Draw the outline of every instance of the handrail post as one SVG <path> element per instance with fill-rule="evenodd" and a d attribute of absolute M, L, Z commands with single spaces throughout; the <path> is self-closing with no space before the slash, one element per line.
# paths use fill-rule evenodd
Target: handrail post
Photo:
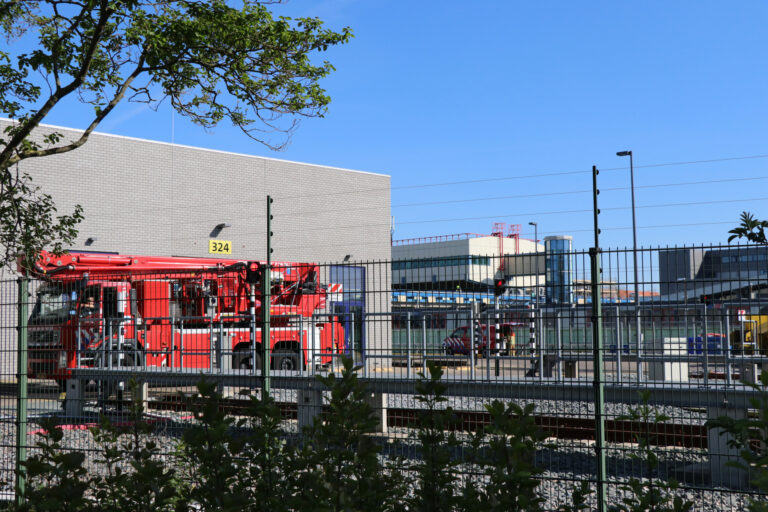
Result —
<path fill-rule="evenodd" d="M 308 328 L 308 334 L 310 338 L 309 347 L 309 354 L 312 362 L 308 371 L 308 376 L 314 375 L 315 371 L 315 356 L 318 355 L 321 365 L 323 358 L 323 351 L 321 346 L 317 355 L 315 352 L 315 348 L 317 341 L 315 330 L 316 321 L 316 314 L 313 313 L 310 318 L 310 322 Z M 332 336 L 330 352 L 332 356 L 333 353 L 333 333 L 331 333 Z"/>
<path fill-rule="evenodd" d="M 75 347 L 76 355 L 76 363 L 78 368 L 82 367 L 81 352 L 81 347 L 83 338 L 82 335 L 82 320 L 78 316 L 77 323 L 77 335 Z"/>
<path fill-rule="evenodd" d="M 488 339 L 486 342 L 486 347 L 485 351 L 486 359 L 486 377 L 489 382 L 491 378 L 490 351 L 490 332 L 488 332 Z M 499 376 L 500 372 L 499 365 L 499 361 L 498 356 L 495 360 L 495 376 Z M 490 331 L 490 314 L 486 311 L 486 317 L 485 324 L 488 331 Z M 496 330 L 498 335 L 499 330 L 497 326 Z M 496 347 L 498 350 L 498 343 Z"/>
<path fill-rule="evenodd" d="M 179 367 L 184 370 L 184 320 L 183 316 L 180 320 L 179 335 L 179 354 L 180 358 Z"/>
<path fill-rule="evenodd" d="M 727 308 L 725 311 L 725 327 L 724 352 L 725 350 L 724 356 L 726 375 L 726 385 L 730 387 L 732 383 L 732 378 L 731 371 L 732 373 L 731 354 L 730 331 L 730 319 Z"/>
<path fill-rule="evenodd" d="M 214 343 L 213 342 L 214 338 L 213 331 L 213 317 L 209 317 L 209 349 L 208 353 L 209 361 L 209 372 L 213 374 L 214 363 L 216 356 L 215 352 L 216 352 Z"/>
<path fill-rule="evenodd" d="M 703 351 L 702 351 L 704 358 L 703 364 L 704 368 L 704 377 L 703 375 L 704 386 L 707 387 L 709 383 L 709 363 L 708 340 L 708 332 L 706 310 L 706 305 L 702 305 L 702 331 Z"/>
<path fill-rule="evenodd" d="M 406 315 L 407 324 L 406 331 L 407 338 L 406 343 L 406 364 L 407 366 L 406 375 L 409 380 L 411 377 L 411 352 L 412 348 L 411 337 L 411 312 L 407 312 Z"/>
<path fill-rule="evenodd" d="M 474 380 L 475 376 L 475 350 L 476 352 L 475 338 L 477 335 L 475 329 L 481 327 L 476 327 L 474 306 L 470 311 L 470 348 L 469 352 L 470 374 L 470 378 Z"/>
<path fill-rule="evenodd" d="M 561 320 L 560 315 L 560 308 L 555 313 L 556 345 L 557 343 L 556 350 L 557 361 L 556 372 L 556 377 L 557 381 L 561 382 L 563 381 L 562 360 L 563 356 L 562 343 Z"/>
<path fill-rule="evenodd" d="M 427 348 L 427 344 L 426 321 L 426 316 L 422 314 L 422 369 L 425 376 L 427 373 L 427 354 L 426 356 Z"/>

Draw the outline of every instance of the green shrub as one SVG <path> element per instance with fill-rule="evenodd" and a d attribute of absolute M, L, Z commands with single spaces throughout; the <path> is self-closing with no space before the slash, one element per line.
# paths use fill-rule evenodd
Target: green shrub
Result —
<path fill-rule="evenodd" d="M 415 489 L 410 501 L 411 509 L 420 512 L 447 512 L 455 509 L 459 503 L 456 491 L 456 474 L 457 462 L 452 452 L 461 444 L 451 428 L 456 419 L 452 407 L 440 407 L 448 401 L 445 395 L 447 388 L 441 381 L 443 373 L 442 368 L 428 360 L 427 365 L 429 376 L 419 372 L 420 381 L 416 385 L 416 400 L 424 405 L 425 409 L 418 412 L 418 429 L 416 436 L 419 442 L 418 448 L 421 458 L 413 467 L 416 476 Z M 471 492 L 471 488 L 467 488 L 467 492 Z"/>
<path fill-rule="evenodd" d="M 309 464 L 305 472 L 305 486 L 313 492 L 304 494 L 308 500 L 300 510 L 357 511 L 372 512 L 398 510 L 405 494 L 404 482 L 401 476 L 384 465 L 380 456 L 380 448 L 373 437 L 378 421 L 371 406 L 366 399 L 367 393 L 363 384 L 359 381 L 351 359 L 345 357 L 341 377 L 331 374 L 327 376 L 317 376 L 317 380 L 329 389 L 330 395 L 327 405 L 327 414 L 318 416 L 313 424 L 305 430 L 305 444 L 302 454 Z"/>
<path fill-rule="evenodd" d="M 631 458 L 642 460 L 647 471 L 645 480 L 632 477 L 627 484 L 620 488 L 628 494 L 619 504 L 610 506 L 609 510 L 613 512 L 641 512 L 645 511 L 660 512 L 686 512 L 692 509 L 693 502 L 684 500 L 674 492 L 680 487 L 675 479 L 668 482 L 660 481 L 657 474 L 659 461 L 651 443 L 654 440 L 650 432 L 650 425 L 658 425 L 669 420 L 668 416 L 658 412 L 656 408 L 649 405 L 650 391 L 640 391 L 641 405 L 631 408 L 629 414 L 620 416 L 618 420 L 628 420 L 641 422 L 645 427 L 645 433 L 638 438 L 639 453 L 630 454 Z"/>
<path fill-rule="evenodd" d="M 94 475 L 87 472 L 84 452 L 66 451 L 62 444 L 63 434 L 52 419 L 42 423 L 45 431 L 36 445 L 38 450 L 25 464 L 28 476 L 27 503 L 10 509 L 28 511 L 83 511 L 110 510 L 115 512 L 172 511 L 259 511 L 398 512 L 407 510 L 423 512 L 534 511 L 542 509 L 540 469 L 535 462 L 536 452 L 543 447 L 544 434 L 535 424 L 534 407 L 494 401 L 486 406 L 491 422 L 475 433 L 456 433 L 456 414 L 448 403 L 442 369 L 428 362 L 428 374 L 420 374 L 416 398 L 422 405 L 414 435 L 418 458 L 406 463 L 401 460 L 385 463 L 377 418 L 351 360 L 345 358 L 341 374 L 316 377 L 327 391 L 325 410 L 305 431 L 294 435 L 285 428 L 280 409 L 271 397 L 250 396 L 246 409 L 236 417 L 228 414 L 215 385 L 202 381 L 198 386 L 198 396 L 188 402 L 196 421 L 185 430 L 172 453 L 162 453 L 136 393 L 128 424 L 117 426 L 102 417 L 99 427 L 90 430 L 95 442 Z M 630 512 L 643 510 L 686 512 L 693 504 L 674 496 L 677 484 L 658 481 L 658 461 L 648 427 L 635 456 L 643 461 L 646 472 L 643 479 L 633 478 L 622 488 L 628 496 L 610 510 Z M 762 414 L 759 420 L 719 420 L 748 451 L 751 439 L 766 440 L 768 422 Z M 648 394 L 644 392 L 641 404 L 624 417 L 650 426 L 669 419 L 648 405 Z M 575 512 L 588 509 L 587 498 L 593 493 L 587 481 L 574 489 L 572 503 L 558 508 L 562 512 Z M 760 452 L 744 452 L 746 462 L 764 471 L 768 462 Z M 762 391 L 761 414 L 768 410 L 768 392 Z M 762 387 L 768 386 L 767 373 Z"/>
<path fill-rule="evenodd" d="M 242 446 L 239 450 L 239 454 L 246 462 L 236 477 L 240 480 L 238 486 L 246 496 L 247 503 L 242 509 L 247 511 L 266 510 L 273 512 L 296 510 L 296 496 L 301 492 L 301 474 L 305 469 L 306 463 L 295 443 L 288 443 L 288 437 L 283 425 L 282 413 L 274 400 L 270 395 L 260 398 L 252 393 L 249 397 L 250 402 L 243 417 L 236 422 L 242 441 Z"/>
<path fill-rule="evenodd" d="M 184 482 L 177 479 L 176 469 L 164 459 L 164 455 L 153 437 L 156 428 L 145 420 L 144 411 L 137 384 L 132 381 L 131 386 L 133 399 L 128 422 L 123 425 L 115 426 L 103 414 L 100 419 L 100 425 L 90 431 L 98 448 L 95 462 L 100 465 L 99 471 L 90 476 L 91 483 L 92 501 L 102 509 L 110 510 L 143 512 L 158 511 L 172 511 L 185 508 L 181 491 L 184 487 Z"/>
<path fill-rule="evenodd" d="M 241 454 L 244 443 L 234 437 L 232 430 L 235 420 L 223 411 L 220 394 L 216 392 L 216 385 L 202 380 L 197 386 L 199 396 L 188 401 L 197 422 L 184 430 L 181 442 L 177 450 L 182 474 L 186 484 L 182 489 L 186 501 L 199 507 L 203 510 L 220 511 L 240 511 L 248 505 L 248 494 L 240 476 L 248 463 Z"/>
<path fill-rule="evenodd" d="M 12 509 L 20 511 L 55 512 L 65 510 L 74 512 L 95 510 L 86 494 L 92 484 L 84 465 L 85 457 L 84 452 L 68 450 L 62 446 L 63 433 L 56 418 L 46 418 L 41 421 L 42 432 L 39 441 L 34 444 L 40 452 L 28 458 L 23 468 L 26 473 L 27 482 L 26 491 L 26 502 Z"/>
<path fill-rule="evenodd" d="M 484 430 L 488 447 L 483 451 L 479 461 L 483 466 L 487 481 L 486 485 L 481 488 L 480 496 L 482 505 L 481 509 L 493 512 L 511 511 L 532 511 L 541 510 L 542 498 L 537 494 L 537 489 L 541 482 L 537 477 L 543 471 L 535 465 L 535 455 L 545 438 L 544 432 L 535 424 L 534 405 L 530 403 L 524 407 L 511 403 L 505 405 L 497 400 L 486 406 L 491 418 L 491 423 Z"/>

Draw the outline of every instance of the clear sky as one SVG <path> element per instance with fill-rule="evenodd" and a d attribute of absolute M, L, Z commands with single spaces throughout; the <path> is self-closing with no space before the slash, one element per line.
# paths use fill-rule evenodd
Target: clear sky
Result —
<path fill-rule="evenodd" d="M 632 246 L 628 159 L 614 156 L 619 149 L 634 151 L 638 241 L 641 246 L 723 242 L 743 209 L 768 219 L 768 6 L 764 1 L 525 2 L 505 1 L 294 0 L 273 8 L 282 15 L 322 17 L 331 28 L 352 27 L 356 36 L 349 44 L 326 52 L 338 70 L 323 83 L 333 98 L 326 118 L 303 121 L 286 152 L 274 153 L 223 124 L 207 133 L 163 106 L 156 112 L 137 104 L 124 105 L 98 129 L 108 133 L 380 173 L 391 175 L 395 239 L 465 232 L 489 233 L 494 221 L 523 225 L 523 237 L 534 237 L 529 222 L 538 222 L 539 235 L 573 234 L 576 249 L 592 245 L 591 165 L 604 169 L 600 176 L 603 246 Z M 47 123 L 84 128 L 86 121 L 72 105 L 47 117 Z M 334 209 L 353 200 L 344 190 L 338 196 L 317 198 Z M 279 215 L 279 200 L 272 210 Z"/>

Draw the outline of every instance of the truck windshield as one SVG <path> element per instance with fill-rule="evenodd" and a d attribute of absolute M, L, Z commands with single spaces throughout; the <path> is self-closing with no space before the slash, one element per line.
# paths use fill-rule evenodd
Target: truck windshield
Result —
<path fill-rule="evenodd" d="M 30 319 L 30 324 L 36 324 L 60 321 L 65 319 L 76 310 L 78 293 L 73 290 L 66 290 L 59 286 L 47 286 L 42 288 L 38 292 L 37 300 Z"/>

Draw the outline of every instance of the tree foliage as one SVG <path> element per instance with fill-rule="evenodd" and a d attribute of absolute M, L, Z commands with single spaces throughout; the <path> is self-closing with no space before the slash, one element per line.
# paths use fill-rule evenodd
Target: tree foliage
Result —
<path fill-rule="evenodd" d="M 0 255 L 0 266 L 10 264 L 19 253 L 29 255 L 24 263 L 29 266 L 36 255 L 44 248 L 49 248 L 55 253 L 61 253 L 67 245 L 72 244 L 77 236 L 77 226 L 83 217 L 81 207 L 77 204 L 71 214 L 57 215 L 57 209 L 52 197 L 33 183 L 32 178 L 28 173 L 21 172 L 17 166 L 0 172 L 0 245 L 3 251 Z"/>
<path fill-rule="evenodd" d="M 275 150 L 285 147 L 300 118 L 323 116 L 331 99 L 318 82 L 335 69 L 328 61 L 318 61 L 316 54 L 348 41 L 352 33 L 347 27 L 338 32 L 324 28 L 320 19 L 274 17 L 263 1 L 243 0 L 237 7 L 224 0 L 20 0 L 0 4 L 0 23 L 8 43 L 0 52 L 0 113 L 13 120 L 0 135 L 0 206 L 3 210 L 0 240 L 11 252 L 34 253 L 45 245 L 26 233 L 23 219 L 40 214 L 29 204 L 36 191 L 30 192 L 30 177 L 22 172 L 14 181 L 13 166 L 26 159 L 64 153 L 82 146 L 103 120 L 123 101 L 143 102 L 154 107 L 167 100 L 176 111 L 206 129 L 226 120 L 255 140 Z M 40 125 L 52 111 L 76 100 L 87 106 L 86 129 L 74 139 Z M 75 227 L 82 215 L 78 206 L 73 213 L 40 223 L 52 241 L 70 245 L 76 236 Z M 50 197 L 45 212 L 56 212 Z M 27 42 L 37 40 L 31 48 Z"/>
<path fill-rule="evenodd" d="M 768 244 L 768 239 L 766 239 L 765 229 L 768 228 L 768 221 L 763 220 L 761 221 L 754 218 L 750 212 L 743 211 L 740 218 L 741 222 L 740 226 L 729 231 L 731 234 L 728 239 L 728 243 L 737 238 L 745 238 L 749 241 L 761 244 Z"/>

